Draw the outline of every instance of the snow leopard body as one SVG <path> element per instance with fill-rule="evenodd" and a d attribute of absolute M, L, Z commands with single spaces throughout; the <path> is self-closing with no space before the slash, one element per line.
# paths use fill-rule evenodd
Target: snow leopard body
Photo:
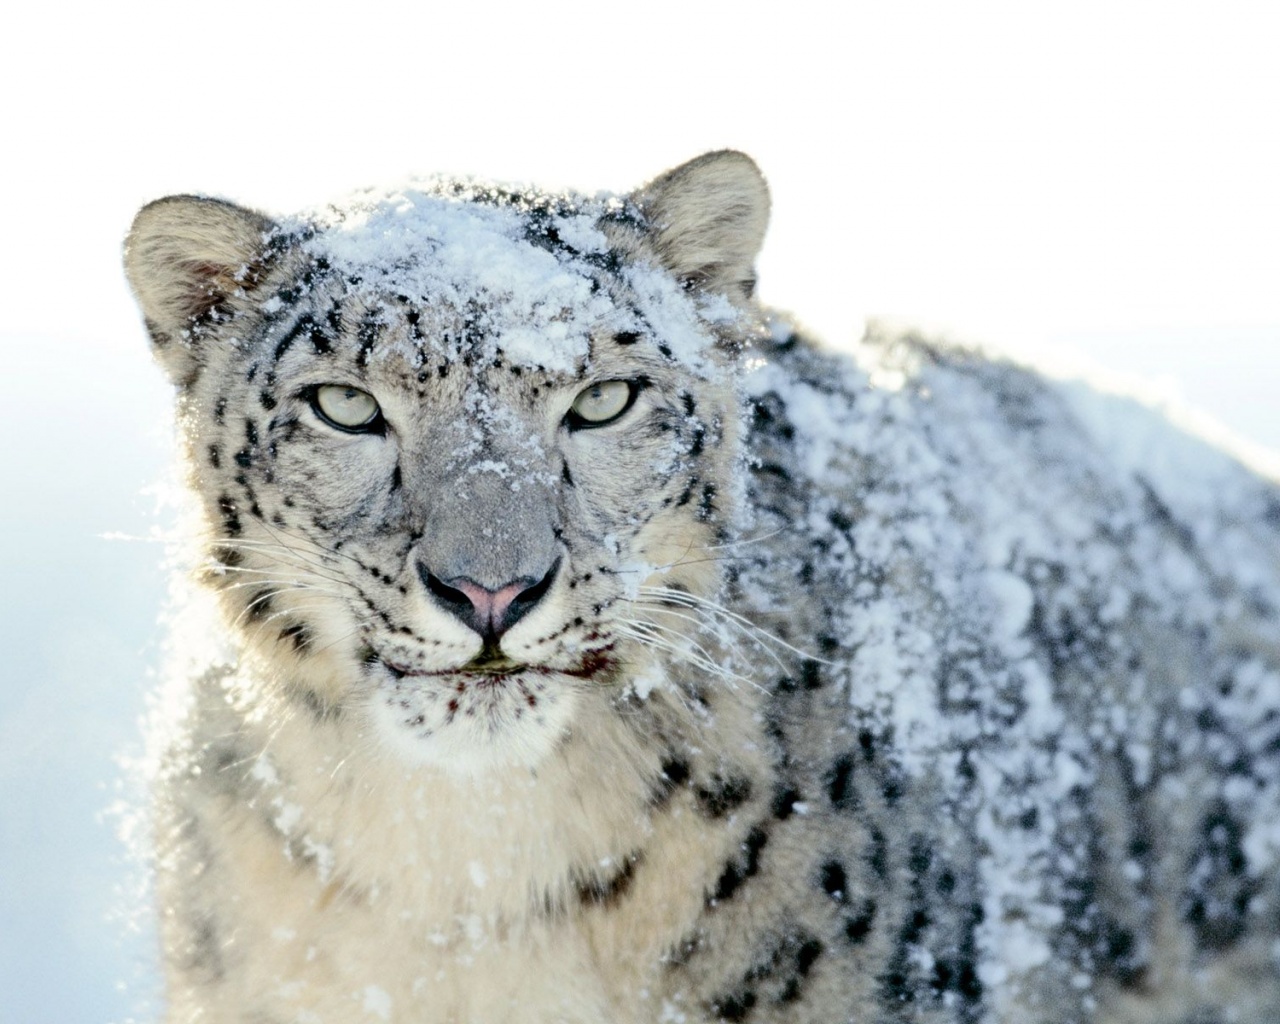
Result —
<path fill-rule="evenodd" d="M 910 336 L 872 331 L 856 358 L 826 352 L 754 303 L 752 267 L 769 209 L 764 183 L 748 158 L 726 151 L 699 158 L 627 196 L 581 197 L 442 180 L 278 222 L 221 201 L 177 196 L 143 209 L 126 244 L 126 266 L 160 361 L 174 380 L 190 478 L 206 522 L 201 577 L 221 605 L 230 653 L 193 674 L 156 780 L 156 859 L 169 1021 L 180 1024 L 813 1022 L 1262 1024 L 1280 1019 L 1280 489 L 1123 401 L 1106 402 L 1002 361 Z"/>

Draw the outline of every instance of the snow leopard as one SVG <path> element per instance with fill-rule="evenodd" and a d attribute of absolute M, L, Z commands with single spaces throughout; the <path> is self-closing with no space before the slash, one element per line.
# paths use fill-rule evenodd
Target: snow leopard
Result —
<path fill-rule="evenodd" d="M 220 608 L 220 654 L 192 666 L 154 777 L 155 876 L 169 1024 L 629 1024 L 747 1022 L 758 1024 L 1274 1024 L 1280 1016 L 1280 488 L 1273 479 L 1167 423 L 1158 413 L 970 347 L 873 325 L 853 352 L 829 350 L 755 298 L 755 270 L 771 204 L 761 171 L 741 152 L 702 155 L 626 194 L 584 194 L 446 178 L 418 180 L 284 218 L 198 195 L 161 198 L 136 215 L 124 259 L 157 359 L 173 383 L 186 472 L 202 520 L 197 574 Z"/>

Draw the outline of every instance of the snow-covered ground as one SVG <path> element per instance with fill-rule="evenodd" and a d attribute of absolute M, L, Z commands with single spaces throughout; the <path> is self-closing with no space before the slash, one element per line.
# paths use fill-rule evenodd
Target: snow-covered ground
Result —
<path fill-rule="evenodd" d="M 23 9 L 0 42 L 6 212 L 0 271 L 7 303 L 0 334 L 7 389 L 0 407 L 5 611 L 0 626 L 0 1023 L 149 1020 L 152 953 L 133 875 L 107 809 L 121 798 L 116 757 L 138 751 L 138 722 L 159 656 L 165 586 L 160 545 L 105 536 L 146 536 L 156 524 L 154 485 L 167 474 L 168 392 L 152 366 L 119 267 L 119 243 L 138 204 L 171 191 L 215 191 L 275 210 L 297 209 L 362 185 L 438 170 L 620 189 L 708 148 L 735 146 L 755 155 L 774 186 L 774 223 L 760 270 L 764 298 L 795 309 L 833 341 L 851 341 L 865 313 L 896 312 L 1011 345 L 1048 345 L 1180 397 L 1260 445 L 1280 451 L 1280 197 L 1280 66 L 1273 58 L 1280 20 L 1263 5 L 915 4 L 861 6 L 837 15 L 801 1 L 771 21 L 685 4 L 652 3 L 604 16 L 596 4 L 549 3 L 537 23 L 496 3 L 450 15 L 424 6 L 412 16 L 378 0 L 344 13 L 280 3 L 267 12 L 240 1 L 160 18 L 141 3 Z"/>

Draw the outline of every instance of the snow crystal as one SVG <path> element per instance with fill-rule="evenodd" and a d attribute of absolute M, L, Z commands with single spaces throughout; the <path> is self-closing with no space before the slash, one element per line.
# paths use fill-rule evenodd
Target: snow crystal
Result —
<path fill-rule="evenodd" d="M 272 822 L 281 832 L 287 834 L 293 831 L 302 818 L 303 810 L 298 804 L 285 801 L 281 798 L 276 798 L 273 802 L 273 806 L 278 810 Z"/>
<path fill-rule="evenodd" d="M 269 786 L 279 786 L 278 772 L 265 754 L 259 756 L 255 761 L 249 775 L 255 780 Z"/>
<path fill-rule="evenodd" d="M 374 1015 L 382 1020 L 387 1021 L 391 1020 L 392 1006 L 392 1000 L 389 994 L 383 989 L 371 984 L 356 996 L 362 1000 L 362 1009 L 366 1012 Z"/>

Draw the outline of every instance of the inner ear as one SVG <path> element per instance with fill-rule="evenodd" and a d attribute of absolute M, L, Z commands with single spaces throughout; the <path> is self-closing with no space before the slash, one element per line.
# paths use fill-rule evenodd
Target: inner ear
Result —
<path fill-rule="evenodd" d="M 656 178 L 633 197 L 648 221 L 651 243 L 660 262 L 688 287 L 732 293 L 745 298 L 753 294 L 755 279 L 753 266 L 763 241 L 770 208 L 769 190 L 755 162 L 740 152 L 726 150 L 705 154 Z"/>
<path fill-rule="evenodd" d="M 230 310 L 235 297 L 252 292 L 264 275 L 268 240 L 275 225 L 262 214 L 227 202 L 196 196 L 173 196 L 149 204 L 137 214 L 125 244 L 124 267 L 161 359 L 174 376 L 185 377 L 190 368 L 192 332 L 197 325 Z"/>

